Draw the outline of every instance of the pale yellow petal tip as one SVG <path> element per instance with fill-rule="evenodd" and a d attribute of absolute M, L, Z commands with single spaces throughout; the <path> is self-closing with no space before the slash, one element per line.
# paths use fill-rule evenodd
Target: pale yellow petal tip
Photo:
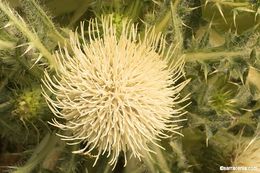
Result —
<path fill-rule="evenodd" d="M 93 150 L 97 150 L 96 162 L 101 155 L 105 155 L 110 158 L 110 164 L 114 166 L 117 162 L 120 152 L 124 153 L 125 161 L 127 152 L 140 159 L 144 151 L 152 152 L 149 145 L 157 145 L 158 139 L 165 137 L 167 131 L 179 133 L 175 131 L 178 127 L 176 117 L 183 112 L 179 109 L 173 109 L 174 104 L 177 104 L 188 99 L 179 99 L 179 93 L 188 82 L 183 82 L 178 85 L 174 83 L 184 76 L 183 69 L 184 60 L 175 61 L 169 68 L 169 61 L 173 52 L 166 52 L 166 42 L 164 36 L 153 34 L 152 29 L 148 31 L 142 39 L 138 33 L 137 26 L 125 20 L 122 23 L 120 34 L 118 38 L 116 25 L 112 21 L 112 16 L 107 17 L 103 17 L 100 25 L 97 19 L 92 20 L 89 24 L 86 37 L 83 33 L 85 28 L 81 25 L 81 37 L 76 33 L 70 34 L 70 44 L 71 50 L 64 48 L 59 50 L 56 54 L 56 61 L 58 65 L 57 77 L 53 77 L 46 72 L 43 82 L 46 87 L 55 97 L 48 96 L 45 91 L 45 96 L 50 108 L 57 118 L 52 124 L 62 130 L 71 131 L 71 136 L 67 136 L 59 135 L 62 139 L 73 144 L 83 142 L 86 147 L 74 152 L 84 154 L 92 154 Z M 66 119 L 66 124 L 59 123 L 59 118 Z"/>

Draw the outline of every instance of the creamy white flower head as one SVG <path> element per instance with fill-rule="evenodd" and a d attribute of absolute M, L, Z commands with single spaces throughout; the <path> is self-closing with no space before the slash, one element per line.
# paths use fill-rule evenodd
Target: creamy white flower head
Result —
<path fill-rule="evenodd" d="M 117 31 L 119 27 L 114 24 L 112 16 L 103 17 L 99 26 L 97 19 L 91 20 L 89 24 L 87 38 L 84 37 L 84 28 L 82 24 L 81 29 L 81 33 L 80 37 L 76 32 L 71 32 L 70 39 L 70 49 L 65 47 L 56 52 L 56 59 L 59 68 L 55 77 L 46 72 L 43 82 L 52 95 L 44 94 L 51 110 L 56 115 L 58 119 L 53 119 L 52 124 L 65 131 L 71 131 L 71 136 L 60 135 L 62 139 L 72 144 L 82 143 L 85 147 L 73 153 L 89 154 L 93 154 L 95 149 L 96 164 L 99 157 L 104 154 L 111 159 L 109 163 L 115 166 L 121 151 L 127 164 L 127 155 L 133 156 L 141 159 L 144 152 L 153 152 L 150 146 L 153 145 L 161 146 L 157 143 L 162 138 L 169 137 L 166 132 L 171 132 L 180 133 L 175 130 L 180 128 L 177 123 L 184 120 L 179 118 L 183 113 L 183 108 L 176 108 L 176 105 L 188 99 L 187 97 L 181 99 L 179 93 L 187 83 L 188 81 L 176 84 L 177 80 L 183 77 L 183 68 L 184 62 L 183 57 L 170 61 L 174 54 L 174 48 L 171 44 L 166 51 L 166 45 L 165 38 L 159 34 L 156 35 L 153 29 L 146 29 L 145 33 L 142 37 L 138 34 L 137 26 L 126 20 L 122 20 L 122 26 L 120 26 L 120 32 Z"/>

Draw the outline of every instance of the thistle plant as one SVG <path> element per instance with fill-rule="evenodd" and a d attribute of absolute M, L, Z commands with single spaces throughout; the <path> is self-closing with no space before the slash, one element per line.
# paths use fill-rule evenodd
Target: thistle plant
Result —
<path fill-rule="evenodd" d="M 259 135 L 260 87 L 260 46 L 259 13 L 260 7 L 258 1 L 228 0 L 203 0 L 199 1 L 177 0 L 148 0 L 144 1 L 134 0 L 112 0 L 108 1 L 94 0 L 46 0 L 42 1 L 32 0 L 0 0 L 0 172 L 28 173 L 33 172 L 68 173 L 159 173 L 220 173 L 220 166 L 259 166 L 259 140 L 255 136 Z"/>
<path fill-rule="evenodd" d="M 67 47 L 56 52 L 56 59 L 58 68 L 57 73 L 57 77 L 53 77 L 46 71 L 45 73 L 44 84 L 55 97 L 51 98 L 45 91 L 44 95 L 49 104 L 50 108 L 57 117 L 66 121 L 63 123 L 54 119 L 52 124 L 62 130 L 71 132 L 71 135 L 60 135 L 62 139 L 71 143 L 83 143 L 85 147 L 73 153 L 91 154 L 94 149 L 97 149 L 95 165 L 99 157 L 106 153 L 107 157 L 111 157 L 110 164 L 115 166 L 121 151 L 123 152 L 125 159 L 125 166 L 127 162 L 127 154 L 141 159 L 144 151 L 154 152 L 149 145 L 156 145 L 161 146 L 156 142 L 161 138 L 170 137 L 166 132 L 168 131 L 178 133 L 176 130 L 180 128 L 177 122 L 185 120 L 177 118 L 182 115 L 182 107 L 176 108 L 177 104 L 187 100 L 187 97 L 181 99 L 179 93 L 187 83 L 186 81 L 177 84 L 178 80 L 184 76 L 182 71 L 184 63 L 183 58 L 177 60 L 171 60 L 174 49 L 172 44 L 168 50 L 165 49 L 166 43 L 162 35 L 156 35 L 153 29 L 147 29 L 143 38 L 138 34 L 136 26 L 127 20 L 122 21 L 120 35 L 117 34 L 117 27 L 113 22 L 113 16 L 102 17 L 100 28 L 97 19 L 91 20 L 88 29 L 88 35 L 85 39 L 84 32 L 84 25 L 81 25 L 81 37 L 76 33 L 70 32 L 70 40 L 71 54 Z"/>

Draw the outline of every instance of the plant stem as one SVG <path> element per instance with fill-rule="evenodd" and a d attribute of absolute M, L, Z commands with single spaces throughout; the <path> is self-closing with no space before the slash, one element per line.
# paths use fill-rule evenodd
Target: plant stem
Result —
<path fill-rule="evenodd" d="M 58 140 L 58 139 L 55 134 L 47 134 L 42 140 L 40 144 L 37 147 L 32 156 L 23 167 L 18 168 L 17 170 L 13 171 L 13 173 L 28 173 L 32 172 L 37 165 L 43 161 L 45 157 L 50 153 L 55 146 Z"/>
<path fill-rule="evenodd" d="M 218 3 L 224 5 L 232 7 L 246 7 L 246 6 L 250 7 L 251 4 L 247 2 L 231 2 L 220 0 L 211 0 L 210 2 L 214 3 Z"/>
<path fill-rule="evenodd" d="M 187 63 L 188 62 L 202 61 L 207 60 L 215 60 L 222 59 L 224 57 L 231 57 L 240 56 L 244 56 L 249 54 L 249 52 L 240 50 L 241 51 L 228 51 L 212 52 L 198 52 L 186 53 L 185 55 Z"/>
<path fill-rule="evenodd" d="M 82 15 L 86 12 L 91 2 L 91 0 L 84 0 L 82 5 L 75 11 L 70 21 L 69 26 L 70 27 L 72 27 L 75 23 L 76 22 L 77 22 Z"/>
<path fill-rule="evenodd" d="M 15 11 L 14 13 L 7 5 L 2 2 L 0 4 L 0 10 L 2 10 L 19 30 L 20 32 L 26 36 L 31 43 L 33 43 L 33 46 L 37 48 L 43 56 L 44 57 L 46 58 L 49 63 L 50 67 L 56 69 L 57 67 L 55 66 L 57 66 L 52 55 L 47 49 L 41 42 L 39 38 L 32 32 L 29 29 L 26 24 L 23 20 L 19 15 L 15 15 Z"/>
<path fill-rule="evenodd" d="M 27 0 L 33 8 L 35 8 L 39 14 L 39 16 L 45 24 L 49 28 L 51 32 L 48 34 L 53 37 L 51 38 L 55 41 L 59 41 L 62 45 L 65 45 L 66 40 L 64 38 L 61 34 L 57 31 L 55 26 L 48 16 L 46 14 L 34 0 Z"/>
<path fill-rule="evenodd" d="M 175 21 L 176 16 L 174 16 L 173 15 L 174 12 L 174 15 L 177 15 L 176 10 L 177 12 L 177 8 L 180 2 L 180 0 L 172 0 L 175 2 L 173 2 L 171 10 L 168 10 L 164 16 L 159 22 L 155 24 L 155 32 L 157 33 L 162 32 L 168 25 L 171 18 L 175 24 L 176 19 Z M 176 28 L 175 26 L 174 30 Z"/>
<path fill-rule="evenodd" d="M 168 166 L 167 162 L 165 158 L 165 155 L 164 155 L 159 147 L 155 146 L 154 148 L 153 146 L 155 153 L 156 151 L 156 160 L 157 164 L 159 167 L 162 172 L 163 170 L 163 173 L 171 173 L 170 168 Z"/>

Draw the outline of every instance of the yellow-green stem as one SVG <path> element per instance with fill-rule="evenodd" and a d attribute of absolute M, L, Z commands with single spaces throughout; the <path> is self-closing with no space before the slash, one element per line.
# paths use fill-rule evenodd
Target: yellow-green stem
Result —
<path fill-rule="evenodd" d="M 47 134 L 43 139 L 39 145 L 37 147 L 35 151 L 32 156 L 23 167 L 19 168 L 15 171 L 12 172 L 14 173 L 28 173 L 32 172 L 37 165 L 41 163 L 44 159 L 52 150 L 55 146 L 58 140 L 58 137 L 54 134 Z"/>
<path fill-rule="evenodd" d="M 56 69 L 56 64 L 52 55 L 47 49 L 41 42 L 39 38 L 32 32 L 29 30 L 26 24 L 23 20 L 18 18 L 12 10 L 7 5 L 2 2 L 0 4 L 0 10 L 2 10 L 19 30 L 19 31 L 23 33 L 33 45 L 33 46 L 37 48 L 43 56 L 44 57 L 46 58 L 49 63 L 50 67 Z"/>
<path fill-rule="evenodd" d="M 240 50 L 242 51 L 229 51 L 213 52 L 198 52 L 186 53 L 185 55 L 187 63 L 188 62 L 202 61 L 207 60 L 217 60 L 222 58 L 231 57 L 247 55 L 249 54 L 249 52 Z"/>

